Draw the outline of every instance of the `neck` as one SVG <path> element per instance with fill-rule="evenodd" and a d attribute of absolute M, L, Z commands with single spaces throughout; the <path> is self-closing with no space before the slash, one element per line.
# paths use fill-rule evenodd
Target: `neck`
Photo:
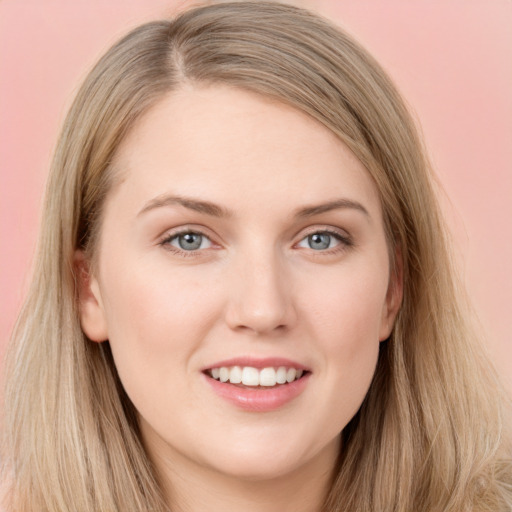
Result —
<path fill-rule="evenodd" d="M 336 446 L 330 446 L 316 457 L 302 466 L 282 475 L 265 478 L 239 478 L 235 475 L 225 474 L 208 467 L 200 466 L 178 454 L 170 458 L 156 457 L 154 462 L 161 481 L 166 499 L 173 512 L 224 512 L 228 510 L 244 510 L 244 512 L 321 512 L 326 497 L 333 479 L 339 445 L 338 441 L 334 441 Z"/>

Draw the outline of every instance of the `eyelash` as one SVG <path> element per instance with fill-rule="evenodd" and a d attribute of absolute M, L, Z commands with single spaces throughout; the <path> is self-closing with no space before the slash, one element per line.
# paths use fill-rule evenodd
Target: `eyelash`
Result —
<path fill-rule="evenodd" d="M 171 245 L 171 242 L 181 236 L 188 234 L 192 234 L 207 238 L 213 245 L 214 242 L 205 233 L 199 230 L 189 229 L 184 229 L 179 231 L 167 234 L 165 236 L 158 244 L 167 250 L 181 257 L 197 257 L 205 249 L 199 249 L 187 251 L 187 250 L 180 249 Z M 325 234 L 335 238 L 340 244 L 332 248 L 323 250 L 318 250 L 310 249 L 315 256 L 335 254 L 345 250 L 353 246 L 354 244 L 350 236 L 342 234 L 332 229 L 316 229 L 306 234 L 299 240 L 298 244 L 307 238 L 316 234 Z"/>
<path fill-rule="evenodd" d="M 330 236 L 336 239 L 340 244 L 332 248 L 323 250 L 318 250 L 310 249 L 316 257 L 317 256 L 336 254 L 345 250 L 346 250 L 354 245 L 353 241 L 349 235 L 344 235 L 337 231 L 330 229 L 327 228 L 323 229 L 316 229 L 304 235 L 299 242 L 299 243 L 311 236 L 318 234 L 325 234 Z"/>
<path fill-rule="evenodd" d="M 181 236 L 188 234 L 192 234 L 201 236 L 207 238 L 212 243 L 210 237 L 204 233 L 199 230 L 189 229 L 184 229 L 179 231 L 167 234 L 165 236 L 161 241 L 160 239 L 159 245 L 163 247 L 167 250 L 181 257 L 187 258 L 188 257 L 196 257 L 205 249 L 201 249 L 188 251 L 180 249 L 171 245 L 171 242 Z"/>

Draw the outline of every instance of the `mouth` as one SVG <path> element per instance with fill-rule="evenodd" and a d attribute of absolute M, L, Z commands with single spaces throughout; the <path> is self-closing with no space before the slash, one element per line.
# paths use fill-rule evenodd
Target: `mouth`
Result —
<path fill-rule="evenodd" d="M 266 389 L 286 386 L 306 377 L 310 372 L 301 368 L 297 368 L 289 366 L 284 366 L 257 368 L 249 366 L 221 366 L 208 369 L 204 371 L 205 375 L 213 379 L 222 383 L 229 383 L 241 388 Z"/>
<path fill-rule="evenodd" d="M 286 358 L 276 357 L 257 358 L 241 356 L 227 360 L 214 362 L 211 366 L 203 368 L 202 373 L 211 391 L 221 399 L 231 405 L 244 411 L 256 413 L 270 412 L 282 409 L 286 410 L 294 403 L 301 403 L 299 398 L 311 385 L 311 369 L 298 362 Z"/>

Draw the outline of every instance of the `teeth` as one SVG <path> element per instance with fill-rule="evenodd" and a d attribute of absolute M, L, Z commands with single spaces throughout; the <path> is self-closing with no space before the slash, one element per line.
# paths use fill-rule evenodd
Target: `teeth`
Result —
<path fill-rule="evenodd" d="M 248 367 L 244 367 L 242 371 L 242 383 L 247 386 L 258 386 L 259 384 L 259 372 L 256 368 Z"/>
<path fill-rule="evenodd" d="M 228 368 L 224 367 L 221 367 L 220 369 L 219 376 L 219 380 L 222 382 L 226 382 L 228 381 L 230 377 L 230 373 Z"/>
<path fill-rule="evenodd" d="M 292 382 L 295 380 L 296 374 L 296 369 L 292 368 L 291 368 L 287 370 L 286 379 L 288 383 Z"/>
<path fill-rule="evenodd" d="M 279 367 L 276 373 L 276 382 L 279 384 L 283 384 L 287 382 L 286 377 L 287 373 L 287 369 L 284 367 Z"/>
<path fill-rule="evenodd" d="M 230 383 L 235 384 L 243 383 L 242 382 L 242 378 L 243 374 L 242 373 L 242 369 L 238 366 L 234 366 L 229 372 L 229 379 Z M 213 375 L 213 370 L 212 373 Z"/>
<path fill-rule="evenodd" d="M 259 380 L 260 385 L 262 386 L 266 386 L 270 387 L 276 385 L 276 371 L 272 368 L 264 368 L 264 369 L 260 371 Z"/>
<path fill-rule="evenodd" d="M 242 383 L 246 386 L 257 386 L 272 387 L 278 384 L 290 383 L 302 377 L 304 372 L 300 369 L 281 367 L 276 368 L 270 367 L 264 368 L 260 370 L 253 367 L 245 367 L 235 366 L 233 367 L 225 367 L 213 368 L 210 373 L 213 378 L 222 382 L 229 382 L 233 384 L 238 384 Z"/>

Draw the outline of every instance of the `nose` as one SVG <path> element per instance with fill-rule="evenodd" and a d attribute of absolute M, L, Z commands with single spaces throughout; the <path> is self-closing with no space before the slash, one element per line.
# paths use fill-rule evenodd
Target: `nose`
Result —
<path fill-rule="evenodd" d="M 297 315 L 293 300 L 293 285 L 284 264 L 276 254 L 263 255 L 261 253 L 254 257 L 241 258 L 229 279 L 230 290 L 226 313 L 226 322 L 231 329 L 238 331 L 244 331 L 251 334 L 272 334 L 288 330 L 296 323 Z"/>

